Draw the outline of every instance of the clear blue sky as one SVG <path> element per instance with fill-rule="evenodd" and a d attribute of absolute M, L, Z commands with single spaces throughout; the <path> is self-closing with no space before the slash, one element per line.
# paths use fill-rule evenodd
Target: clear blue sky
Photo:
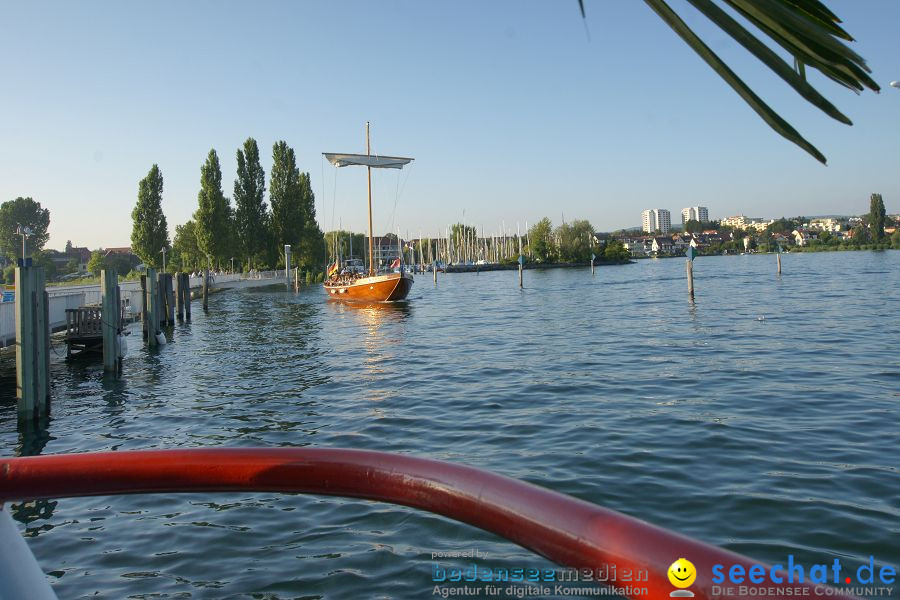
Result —
<path fill-rule="evenodd" d="M 67 240 L 92 247 L 130 245 L 131 218 L 139 181 L 156 162 L 165 177 L 164 206 L 171 233 L 196 210 L 200 167 L 210 147 L 220 153 L 225 195 L 232 196 L 236 150 L 249 135 L 258 141 L 268 174 L 272 143 L 283 138 L 296 150 L 300 169 L 311 173 L 321 228 L 365 228 L 365 170 L 324 165 L 321 152 L 364 152 L 364 122 L 372 122 L 373 152 L 416 157 L 411 170 L 377 172 L 375 230 L 432 235 L 460 219 L 493 232 L 549 216 L 553 222 L 585 217 L 600 231 L 639 225 L 642 208 L 668 208 L 677 222 L 681 207 L 705 204 L 714 219 L 737 213 L 762 217 L 867 212 L 870 192 L 882 192 L 888 212 L 900 212 L 900 91 L 887 85 L 900 77 L 900 2 L 893 0 L 829 2 L 858 41 L 853 47 L 867 59 L 883 92 L 857 95 L 814 74 L 810 78 L 856 124 L 846 128 L 807 105 L 721 33 L 691 15 L 690 22 L 741 76 L 830 159 L 827 168 L 773 132 L 639 0 L 587 0 L 587 33 L 575 0 L 263 2 L 5 2 L 1 3 L 5 29 L 0 39 L 0 202 L 29 195 L 51 210 L 50 247 L 61 248 Z M 677 0 L 672 5 L 688 16 L 694 11 Z"/>

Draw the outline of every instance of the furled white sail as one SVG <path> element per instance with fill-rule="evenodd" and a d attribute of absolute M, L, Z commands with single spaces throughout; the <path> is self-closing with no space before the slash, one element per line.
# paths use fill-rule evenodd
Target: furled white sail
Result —
<path fill-rule="evenodd" d="M 393 168 L 400 169 L 414 159 L 412 158 L 396 157 L 373 155 L 351 154 L 323 153 L 329 162 L 337 167 L 342 167 L 354 165 L 368 166 L 374 168 Z"/>

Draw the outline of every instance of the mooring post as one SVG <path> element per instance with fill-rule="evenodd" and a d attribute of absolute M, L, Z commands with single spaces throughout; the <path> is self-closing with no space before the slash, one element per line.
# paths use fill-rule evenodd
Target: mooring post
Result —
<path fill-rule="evenodd" d="M 167 318 L 165 279 L 165 273 L 157 273 L 157 294 L 158 298 L 157 309 L 157 316 L 158 320 L 157 324 L 157 328 L 161 330 L 162 327 L 168 325 Z"/>
<path fill-rule="evenodd" d="M 209 283 L 209 270 L 207 267 L 204 271 L 203 285 L 202 292 L 202 306 L 204 311 L 208 310 Z"/>
<path fill-rule="evenodd" d="M 432 266 L 433 270 L 433 278 L 435 285 L 437 282 L 437 264 L 435 261 Z"/>
<path fill-rule="evenodd" d="M 147 339 L 150 347 L 155 347 L 158 343 L 157 336 L 160 320 L 158 282 L 156 270 L 152 268 L 147 268 L 147 292 L 145 296 L 145 302 L 147 306 Z"/>
<path fill-rule="evenodd" d="M 285 271 L 286 283 L 289 289 L 291 281 L 291 245 L 287 243 L 284 247 Z"/>
<path fill-rule="evenodd" d="M 299 267 L 295 267 L 294 278 L 294 288 L 295 292 L 299 292 Z"/>
<path fill-rule="evenodd" d="M 102 304 L 101 311 L 101 328 L 103 339 L 103 359 L 104 371 L 118 371 L 119 347 L 119 342 L 121 307 L 118 303 L 118 277 L 115 269 L 108 270 L 104 269 L 101 273 Z"/>
<path fill-rule="evenodd" d="M 688 288 L 688 292 L 691 299 L 695 298 L 694 297 L 694 286 L 693 277 L 692 260 L 688 259 L 686 262 L 686 269 Z"/>
<path fill-rule="evenodd" d="M 147 326 L 149 315 L 148 315 L 147 292 L 147 276 L 145 274 L 140 276 L 141 294 L 141 312 L 142 334 L 144 340 L 148 339 L 148 326 Z"/>
<path fill-rule="evenodd" d="M 175 320 L 176 302 L 174 290 L 174 274 L 167 274 L 167 304 L 169 312 L 169 319 L 170 325 L 174 324 Z"/>
<path fill-rule="evenodd" d="M 184 301 L 183 292 L 184 286 L 181 272 L 177 272 L 174 277 L 174 290 L 176 313 L 178 321 L 183 321 L 184 317 Z"/>
<path fill-rule="evenodd" d="M 15 322 L 16 344 L 16 377 L 19 421 L 38 419 L 49 414 L 49 339 L 48 298 L 45 289 L 45 275 L 42 267 L 16 267 L 15 274 Z"/>
<path fill-rule="evenodd" d="M 777 274 L 781 276 L 782 270 L 781 259 L 781 255 L 779 252 L 776 256 L 777 260 Z"/>
<path fill-rule="evenodd" d="M 190 275 L 186 273 L 182 273 L 183 281 L 182 291 L 183 295 L 183 303 L 185 310 L 185 319 L 190 322 L 191 318 L 191 302 Z"/>
<path fill-rule="evenodd" d="M 590 262 L 591 270 L 591 274 L 594 275 L 595 273 L 594 256 L 593 254 Z"/>
<path fill-rule="evenodd" d="M 518 224 L 517 227 L 518 250 L 519 276 L 519 286 L 521 290 L 523 287 L 523 276 L 524 262 L 525 258 L 522 249 L 522 239 L 518 231 Z"/>
<path fill-rule="evenodd" d="M 175 303 L 173 279 L 173 275 L 169 273 L 163 273 L 164 284 L 165 308 L 166 313 L 165 320 L 168 325 L 174 325 L 175 319 Z"/>

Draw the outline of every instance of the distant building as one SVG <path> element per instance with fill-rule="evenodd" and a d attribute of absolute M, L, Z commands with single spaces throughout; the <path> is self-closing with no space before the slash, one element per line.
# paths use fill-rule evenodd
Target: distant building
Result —
<path fill-rule="evenodd" d="M 709 222 L 708 210 L 707 207 L 697 206 L 695 207 L 690 207 L 682 209 L 681 213 L 682 217 L 682 224 L 686 223 L 690 220 L 694 220 L 700 222 Z"/>
<path fill-rule="evenodd" d="M 622 238 L 621 240 L 625 249 L 628 250 L 632 257 L 644 257 L 650 254 L 652 250 L 652 238 Z"/>
<path fill-rule="evenodd" d="M 816 233 L 805 230 L 794 229 L 791 234 L 794 238 L 794 241 L 797 246 L 806 246 L 809 241 L 812 240 L 817 239 Z"/>
<path fill-rule="evenodd" d="M 372 238 L 373 240 L 373 247 L 377 265 L 387 264 L 400 255 L 400 249 L 398 239 L 393 236 L 376 236 Z M 365 237 L 365 247 L 359 250 L 359 254 L 364 257 L 368 257 L 368 248 L 369 238 Z"/>
<path fill-rule="evenodd" d="M 652 239 L 651 248 L 652 253 L 656 255 L 670 255 L 675 253 L 675 247 L 672 239 L 665 237 L 656 237 Z"/>
<path fill-rule="evenodd" d="M 142 262 L 140 258 L 132 252 L 130 245 L 129 247 L 116 247 L 106 248 L 104 251 L 104 258 L 116 257 L 122 261 L 118 263 L 117 268 L 122 272 L 128 273 L 126 269 L 131 270 L 137 268 Z"/>
<path fill-rule="evenodd" d="M 842 230 L 842 223 L 840 219 L 833 218 L 829 217 L 830 218 L 820 218 L 811 220 L 809 226 L 812 229 L 831 232 L 837 232 Z"/>
<path fill-rule="evenodd" d="M 748 230 L 751 228 L 760 233 L 766 230 L 768 226 L 775 222 L 772 220 L 755 220 L 747 225 Z"/>
<path fill-rule="evenodd" d="M 746 216 L 742 215 L 733 216 L 727 217 L 721 220 L 721 225 L 736 228 L 744 229 L 751 222 Z"/>
<path fill-rule="evenodd" d="M 658 230 L 665 234 L 668 233 L 671 227 L 671 219 L 670 212 L 666 209 L 649 209 L 642 212 L 642 229 L 646 232 L 654 232 Z"/>

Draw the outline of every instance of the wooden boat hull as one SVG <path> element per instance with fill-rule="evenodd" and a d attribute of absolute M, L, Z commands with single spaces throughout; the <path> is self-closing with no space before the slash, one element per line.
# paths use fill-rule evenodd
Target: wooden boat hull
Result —
<path fill-rule="evenodd" d="M 371 277 L 364 277 L 355 280 L 351 283 L 343 284 L 335 282 L 325 282 L 324 287 L 330 298 L 349 301 L 376 302 L 396 301 L 405 299 L 411 288 L 413 281 L 412 275 L 405 273 L 388 273 Z"/>

